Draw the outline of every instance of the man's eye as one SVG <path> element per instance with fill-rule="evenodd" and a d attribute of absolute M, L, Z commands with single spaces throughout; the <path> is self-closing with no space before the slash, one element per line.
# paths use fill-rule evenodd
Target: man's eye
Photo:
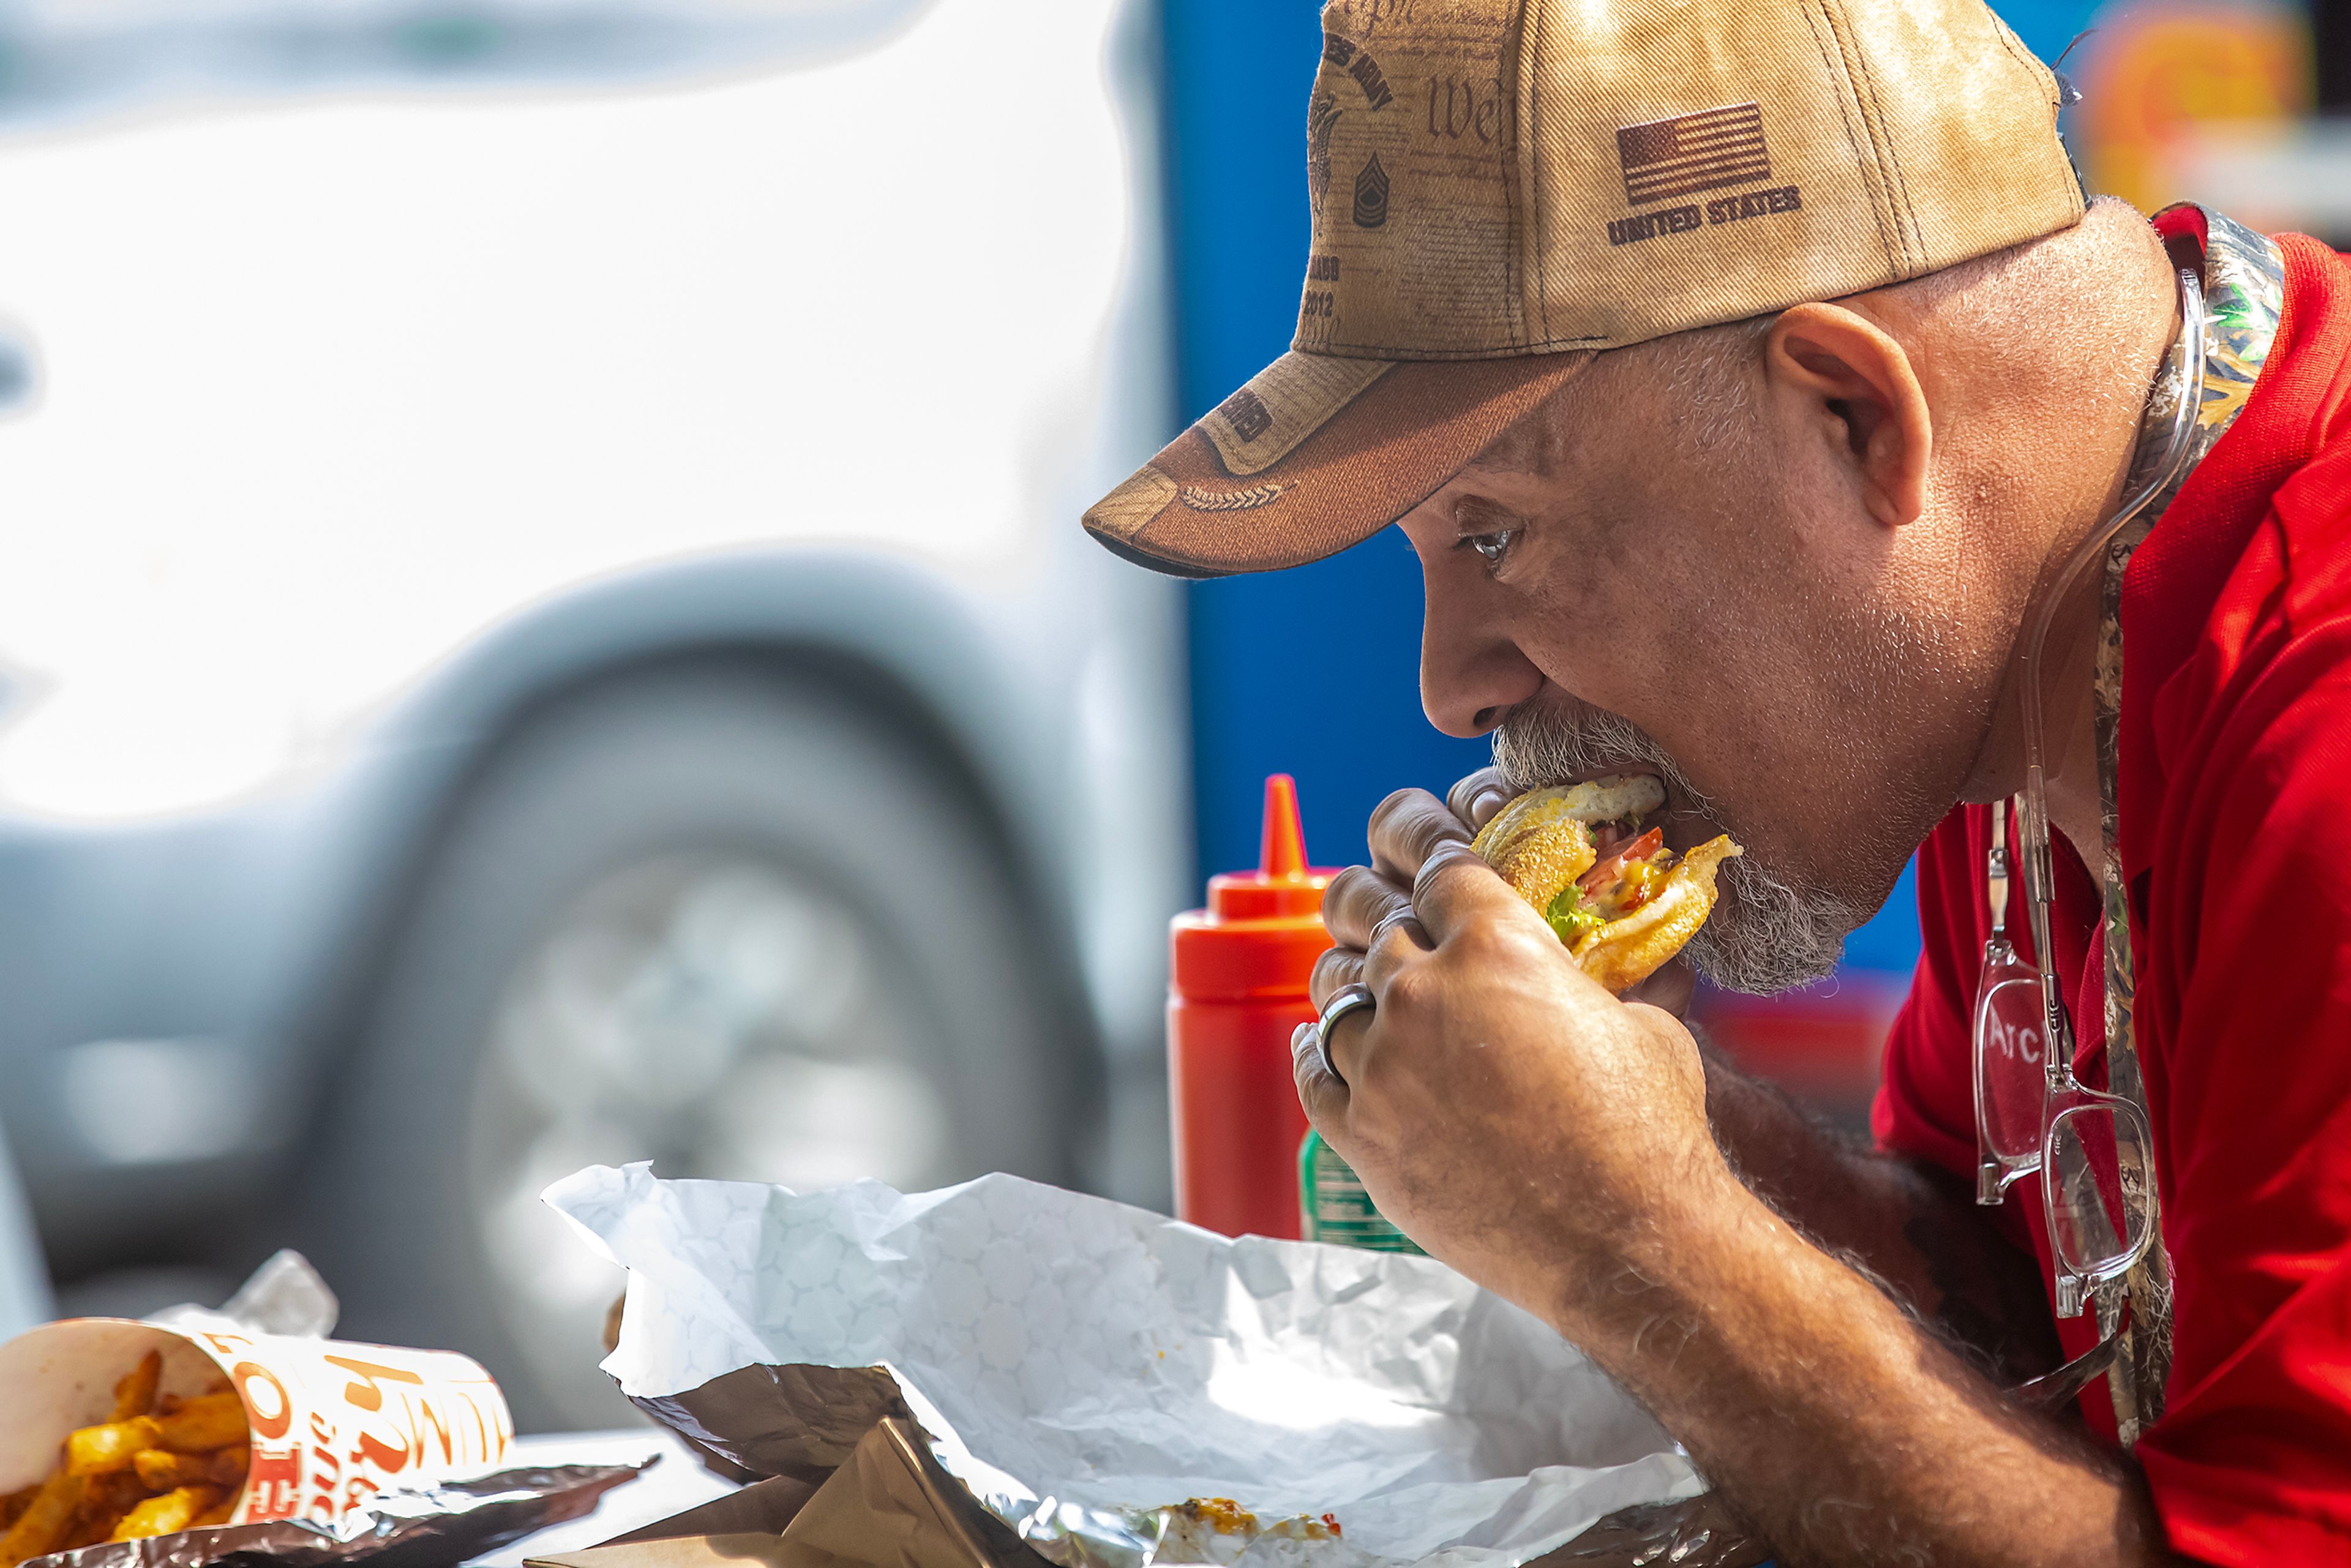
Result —
<path fill-rule="evenodd" d="M 1463 536 L 1458 544 L 1476 551 L 1489 570 L 1497 569 L 1501 565 L 1518 535 L 1517 529 Z"/>

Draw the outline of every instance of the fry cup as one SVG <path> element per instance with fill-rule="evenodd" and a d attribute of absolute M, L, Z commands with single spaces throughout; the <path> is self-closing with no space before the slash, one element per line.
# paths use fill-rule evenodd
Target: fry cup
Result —
<path fill-rule="evenodd" d="M 460 1354 L 320 1339 L 196 1330 L 180 1332 L 124 1319 L 67 1320 L 30 1330 L 0 1348 L 0 1494 L 35 1483 L 49 1472 L 69 1431 L 110 1418 L 115 1383 L 152 1348 L 162 1353 L 162 1393 L 191 1396 L 227 1382 L 245 1408 L 252 1458 L 230 1524 L 298 1517 L 331 1524 L 382 1490 L 420 1485 L 494 1465 L 503 1458 L 513 1437 L 512 1416 L 496 1384 L 477 1364 Z"/>

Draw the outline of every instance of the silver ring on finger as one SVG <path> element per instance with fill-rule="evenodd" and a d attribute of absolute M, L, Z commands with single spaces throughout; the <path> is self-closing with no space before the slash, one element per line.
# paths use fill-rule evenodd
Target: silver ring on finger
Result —
<path fill-rule="evenodd" d="M 1324 1071 L 1344 1088 L 1348 1082 L 1336 1067 L 1331 1052 L 1331 1037 L 1338 1023 L 1355 1011 L 1371 1011 L 1376 1009 L 1376 999 L 1367 986 L 1357 983 L 1339 988 L 1325 1003 L 1317 1020 L 1315 1039 L 1317 1051 Z"/>
<path fill-rule="evenodd" d="M 1367 958 L 1372 950 L 1376 949 L 1390 931 L 1401 928 L 1405 930 L 1408 936 L 1425 947 L 1431 945 L 1426 941 L 1426 931 L 1414 909 L 1407 904 L 1385 915 L 1374 925 L 1366 941 L 1364 950 Z"/>

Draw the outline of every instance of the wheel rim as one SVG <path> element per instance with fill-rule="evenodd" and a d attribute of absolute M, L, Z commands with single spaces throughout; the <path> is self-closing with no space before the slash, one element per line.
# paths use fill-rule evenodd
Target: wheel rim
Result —
<path fill-rule="evenodd" d="M 590 1164 L 653 1159 L 663 1176 L 768 1180 L 806 1191 L 868 1176 L 913 1191 L 964 1175 L 935 1031 L 921 1016 L 914 965 L 871 916 L 808 872 L 747 853 L 668 856 L 608 874 L 563 904 L 507 981 L 481 1053 L 468 1124 L 469 1199 L 499 1312 L 536 1385 L 566 1423 L 607 1424 L 627 1409 L 595 1364 L 601 1320 L 622 1275 L 590 1253 L 538 1199 L 547 1184 Z"/>

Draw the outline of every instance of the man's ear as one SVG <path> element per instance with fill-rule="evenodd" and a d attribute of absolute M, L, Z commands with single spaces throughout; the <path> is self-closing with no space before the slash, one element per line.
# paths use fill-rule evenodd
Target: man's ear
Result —
<path fill-rule="evenodd" d="M 1865 507 L 1883 524 L 1896 528 L 1918 519 L 1926 507 L 1933 434 L 1926 397 L 1908 353 L 1878 325 L 1851 309 L 1834 304 L 1805 303 L 1783 310 L 1765 340 L 1765 372 L 1774 390 L 1797 396 L 1826 422 L 1860 478 Z"/>

